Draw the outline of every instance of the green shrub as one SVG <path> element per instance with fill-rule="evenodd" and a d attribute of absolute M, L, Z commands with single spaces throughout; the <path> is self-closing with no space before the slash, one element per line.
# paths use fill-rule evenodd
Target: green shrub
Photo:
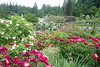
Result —
<path fill-rule="evenodd" d="M 0 20 L 0 45 L 4 45 L 5 43 L 5 45 L 9 42 L 11 42 L 15 44 L 19 43 L 23 37 L 24 36 L 25 37 L 29 36 L 29 34 L 33 33 L 30 31 L 34 30 L 31 28 L 33 28 L 32 23 L 30 23 L 26 21 L 22 18 L 17 15 L 15 15 L 10 17 L 11 20 Z"/>

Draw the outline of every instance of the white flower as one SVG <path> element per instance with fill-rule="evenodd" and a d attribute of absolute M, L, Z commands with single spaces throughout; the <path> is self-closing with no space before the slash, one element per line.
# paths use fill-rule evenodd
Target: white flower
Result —
<path fill-rule="evenodd" d="M 5 34 L 3 33 L 5 32 L 1 32 L 1 35 Z"/>
<path fill-rule="evenodd" d="M 14 41 L 15 43 L 17 42 L 15 41 Z"/>
<path fill-rule="evenodd" d="M 30 35 L 29 36 L 30 39 L 34 39 L 34 37 Z"/>
<path fill-rule="evenodd" d="M 16 46 L 19 47 L 19 45 Z"/>
<path fill-rule="evenodd" d="M 4 37 L 7 39 L 8 39 L 8 37 Z"/>
<path fill-rule="evenodd" d="M 31 33 L 33 32 L 29 30 L 30 34 Z"/>
<path fill-rule="evenodd" d="M 23 17 L 22 20 L 25 20 Z"/>
<path fill-rule="evenodd" d="M 12 21 L 10 21 L 10 24 L 12 24 Z"/>
<path fill-rule="evenodd" d="M 20 35 L 22 33 L 20 30 Z"/>
<path fill-rule="evenodd" d="M 12 49 L 15 49 L 16 45 L 15 43 L 12 47 Z"/>
<path fill-rule="evenodd" d="M 92 29 L 92 27 L 89 27 L 89 29 Z"/>
<path fill-rule="evenodd" d="M 8 26 L 10 25 L 6 24 L 7 27 L 10 27 Z"/>
<path fill-rule="evenodd" d="M 19 26 L 19 24 L 15 24 L 18 26 Z"/>
<path fill-rule="evenodd" d="M 24 24 L 27 26 L 29 26 L 29 24 Z"/>
<path fill-rule="evenodd" d="M 24 41 L 24 39 L 23 37 L 21 41 Z"/>
<path fill-rule="evenodd" d="M 14 36 L 13 39 L 16 39 Z"/>
<path fill-rule="evenodd" d="M 34 32 L 34 34 L 36 38 L 36 34 Z"/>
<path fill-rule="evenodd" d="M 26 53 L 26 50 L 23 50 L 24 53 Z"/>
<path fill-rule="evenodd" d="M 33 46 L 34 44 L 33 43 L 29 44 Z"/>
<path fill-rule="evenodd" d="M 1 23 L 5 22 L 3 21 L 5 20 L 1 20 Z"/>

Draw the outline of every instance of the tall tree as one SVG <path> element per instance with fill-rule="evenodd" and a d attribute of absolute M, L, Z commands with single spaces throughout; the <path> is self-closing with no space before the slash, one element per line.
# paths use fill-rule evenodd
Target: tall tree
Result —
<path fill-rule="evenodd" d="M 73 10 L 72 5 L 72 4 L 71 0 L 67 0 L 66 9 L 66 14 L 67 16 L 71 16 L 72 14 L 72 8 Z"/>
<path fill-rule="evenodd" d="M 37 17 L 38 12 L 38 8 L 37 3 L 35 3 L 33 9 L 32 8 L 32 13 L 36 14 Z"/>
<path fill-rule="evenodd" d="M 5 15 L 3 7 L 0 5 L 0 18 L 5 18 Z"/>
<path fill-rule="evenodd" d="M 66 0 L 64 0 L 63 5 L 63 16 L 66 16 L 66 4 L 67 4 Z"/>

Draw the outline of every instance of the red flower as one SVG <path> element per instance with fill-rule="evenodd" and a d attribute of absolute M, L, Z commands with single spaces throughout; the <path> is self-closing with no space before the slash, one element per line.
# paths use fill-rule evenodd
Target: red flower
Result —
<path fill-rule="evenodd" d="M 18 59 L 19 57 L 20 56 L 16 56 L 12 59 Z"/>
<path fill-rule="evenodd" d="M 97 49 L 100 49 L 100 44 L 95 44 Z"/>
<path fill-rule="evenodd" d="M 16 67 L 21 66 L 21 62 L 20 61 L 22 60 L 13 60 L 12 62 L 14 63 L 14 67 Z"/>
<path fill-rule="evenodd" d="M 70 40 L 66 42 L 68 44 L 72 42 L 72 40 Z"/>
<path fill-rule="evenodd" d="M 61 43 L 63 40 L 60 40 Z"/>
<path fill-rule="evenodd" d="M 98 43 L 99 41 L 97 39 L 93 38 L 91 39 L 95 41 Z"/>
<path fill-rule="evenodd" d="M 73 40 L 73 43 L 76 43 L 77 41 L 78 40 Z"/>
<path fill-rule="evenodd" d="M 94 41 L 90 41 L 94 44 L 98 44 Z"/>
<path fill-rule="evenodd" d="M 58 40 L 62 38 L 57 38 Z"/>
<path fill-rule="evenodd" d="M 65 44 L 67 43 L 60 43 L 64 45 Z"/>
<path fill-rule="evenodd" d="M 42 44 L 38 42 L 37 41 L 37 45 L 40 49 L 42 46 Z"/>
<path fill-rule="evenodd" d="M 65 39 L 67 37 L 62 37 Z"/>
<path fill-rule="evenodd" d="M 24 67 L 30 67 L 32 64 L 28 62 L 23 62 L 22 65 Z"/>
<path fill-rule="evenodd" d="M 100 40 L 100 38 L 96 38 L 99 40 Z"/>
<path fill-rule="evenodd" d="M 85 42 L 82 44 L 85 44 L 85 46 L 89 44 Z"/>
<path fill-rule="evenodd" d="M 92 37 L 91 36 L 87 36 L 87 38 L 92 39 Z"/>
<path fill-rule="evenodd" d="M 8 42 L 9 45 L 15 45 L 12 43 Z"/>
<path fill-rule="evenodd" d="M 32 46 L 25 43 L 24 44 L 25 46 L 29 47 Z"/>
<path fill-rule="evenodd" d="M 89 46 L 92 47 L 94 46 L 90 44 Z"/>
<path fill-rule="evenodd" d="M 66 37 L 69 39 L 71 39 L 71 37 Z"/>
<path fill-rule="evenodd" d="M 24 61 L 29 60 L 29 57 L 24 57 Z"/>
<path fill-rule="evenodd" d="M 99 58 L 97 54 L 95 53 L 93 53 L 93 59 L 97 61 L 99 60 L 96 58 Z"/>
<path fill-rule="evenodd" d="M 37 67 L 37 62 L 39 62 L 39 61 L 33 58 L 30 58 L 30 61 L 34 62 L 36 65 Z"/>

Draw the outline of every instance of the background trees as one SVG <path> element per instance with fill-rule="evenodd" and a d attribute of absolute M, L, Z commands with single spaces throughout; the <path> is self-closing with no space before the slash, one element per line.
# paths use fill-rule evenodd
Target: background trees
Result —
<path fill-rule="evenodd" d="M 36 15 L 36 17 L 43 17 L 47 15 L 51 15 L 52 14 L 57 16 L 58 15 L 62 15 L 62 7 L 58 6 L 60 5 L 53 7 L 52 7 L 49 5 L 43 4 L 42 8 L 40 9 L 38 9 L 38 6 L 36 2 L 32 8 L 31 7 L 27 7 L 19 5 L 18 6 L 16 2 L 16 4 L 12 3 L 14 4 L 10 3 L 8 6 L 8 3 L 4 3 L 0 5 L 0 11 L 1 15 L 0 13 L 0 18 L 8 18 L 8 16 L 13 14 L 14 13 L 18 13 L 19 15 L 23 14 L 23 15 L 27 13 L 30 13 Z"/>
<path fill-rule="evenodd" d="M 63 7 L 63 14 L 68 16 L 72 16 L 71 15 L 79 17 L 81 14 L 87 15 L 91 15 L 91 14 L 95 15 L 96 14 L 98 9 L 99 9 L 100 5 L 100 0 L 64 0 Z"/>

